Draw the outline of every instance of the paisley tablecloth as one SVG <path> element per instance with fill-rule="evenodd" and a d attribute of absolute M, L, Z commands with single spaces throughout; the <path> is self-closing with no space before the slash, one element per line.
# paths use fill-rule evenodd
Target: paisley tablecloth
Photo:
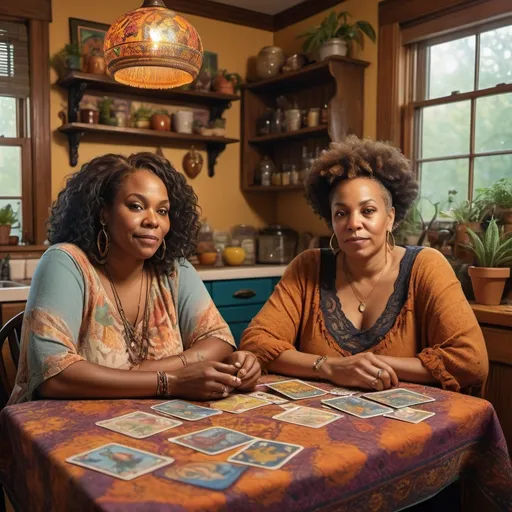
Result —
<path fill-rule="evenodd" d="M 485 400 L 428 387 L 406 384 L 407 388 L 433 396 L 437 400 L 417 407 L 435 412 L 435 416 L 419 424 L 410 424 L 382 417 L 364 420 L 348 415 L 320 429 L 312 429 L 274 420 L 272 416 L 283 411 L 278 405 L 269 405 L 241 414 L 224 413 L 198 422 L 185 422 L 178 427 L 140 441 L 96 426 L 95 422 L 137 410 L 153 412 L 149 407 L 162 400 L 40 401 L 7 407 L 0 413 L 0 483 L 7 488 L 17 509 L 24 511 L 107 511 L 111 512 L 150 511 L 260 511 L 276 512 L 333 511 L 368 511 L 383 512 L 401 509 L 429 498 L 457 479 L 466 478 L 478 485 L 502 510 L 512 510 L 512 469 L 501 428 L 492 405 Z M 168 442 L 166 438 L 199 430 L 213 425 L 223 426 L 263 438 L 304 445 L 305 449 L 279 470 L 266 470 L 250 467 L 233 486 L 224 491 L 213 491 L 160 478 L 154 474 L 145 475 L 131 481 L 123 481 L 64 462 L 67 457 L 110 442 L 115 442 L 175 458 L 177 463 L 227 459 L 235 450 L 211 457 Z M 299 401 L 301 405 L 320 406 L 320 398 Z M 262 382 L 279 380 L 267 375 Z"/>

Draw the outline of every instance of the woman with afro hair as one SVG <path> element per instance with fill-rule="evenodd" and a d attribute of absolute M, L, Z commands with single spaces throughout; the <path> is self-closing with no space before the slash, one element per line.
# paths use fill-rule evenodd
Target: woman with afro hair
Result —
<path fill-rule="evenodd" d="M 488 359 L 482 332 L 451 267 L 442 254 L 432 248 L 395 246 L 392 232 L 403 219 L 418 193 L 418 186 L 407 160 L 397 149 L 385 143 L 349 136 L 344 142 L 334 143 L 314 163 L 307 179 L 306 192 L 314 211 L 324 219 L 332 230 L 331 250 L 314 249 L 303 252 L 290 264 L 270 299 L 246 330 L 241 341 L 241 347 L 256 354 L 264 370 L 297 377 L 324 379 L 341 386 L 378 390 L 389 389 L 404 381 L 441 386 L 449 390 L 478 392 L 487 377 Z"/>
<path fill-rule="evenodd" d="M 260 366 L 253 353 L 233 352 L 235 344 L 228 327 L 215 307 L 196 271 L 185 259 L 193 252 L 198 225 L 197 197 L 182 175 L 165 159 L 150 153 L 140 153 L 127 157 L 110 154 L 93 159 L 70 178 L 54 204 L 49 222 L 49 240 L 52 245 L 44 254 L 33 277 L 24 317 L 19 366 L 10 404 L 38 398 L 75 398 L 172 396 L 199 400 L 226 397 L 234 388 L 250 389 L 260 376 Z"/>

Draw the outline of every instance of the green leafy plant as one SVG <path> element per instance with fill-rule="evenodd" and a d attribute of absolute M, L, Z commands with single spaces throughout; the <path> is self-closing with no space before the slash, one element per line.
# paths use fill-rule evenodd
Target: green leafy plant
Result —
<path fill-rule="evenodd" d="M 153 114 L 153 110 L 143 105 L 142 104 L 139 108 L 134 111 L 132 115 L 133 119 L 137 121 L 140 120 L 148 120 L 150 119 L 152 114 Z"/>
<path fill-rule="evenodd" d="M 15 226 L 17 222 L 18 218 L 17 213 L 13 210 L 11 205 L 9 203 L 0 209 L 0 225 L 6 225 Z"/>
<path fill-rule="evenodd" d="M 481 222 L 490 209 L 489 202 L 484 196 L 478 196 L 475 200 L 471 201 L 466 200 L 456 203 L 454 198 L 457 194 L 457 190 L 450 190 L 448 193 L 448 210 L 442 210 L 440 216 L 447 219 L 451 219 L 460 224 L 465 224 L 471 222 Z"/>
<path fill-rule="evenodd" d="M 154 114 L 161 115 L 165 115 L 171 117 L 167 109 L 161 108 L 162 109 L 158 109 L 151 113 Z"/>
<path fill-rule="evenodd" d="M 418 240 L 417 245 L 421 247 L 428 233 L 436 219 L 439 211 L 439 203 L 433 203 L 427 198 L 422 198 L 420 197 L 412 204 L 405 218 L 400 223 L 394 232 L 394 236 L 399 244 L 406 244 L 408 236 L 418 235 Z M 422 215 L 420 209 L 420 200 L 427 200 L 434 208 L 434 212 L 432 217 L 427 224 Z"/>
<path fill-rule="evenodd" d="M 50 64 L 60 77 L 64 76 L 67 72 L 74 69 L 76 70 L 80 70 L 80 66 L 82 54 L 78 44 L 67 44 L 50 58 Z"/>
<path fill-rule="evenodd" d="M 357 21 L 353 23 L 349 22 L 351 15 L 348 11 L 337 13 L 333 10 L 320 24 L 297 36 L 297 38 L 305 38 L 303 45 L 303 52 L 308 53 L 316 51 L 326 42 L 331 39 L 340 38 L 350 44 L 353 40 L 362 47 L 364 46 L 364 36 L 366 35 L 374 44 L 376 40 L 376 33 L 372 25 L 366 21 Z"/>
<path fill-rule="evenodd" d="M 479 267 L 494 268 L 500 268 L 512 266 L 512 237 L 506 238 L 499 230 L 496 220 L 492 218 L 485 233 L 481 239 L 471 228 L 467 228 L 467 233 L 470 240 L 470 244 L 463 247 L 469 250 L 475 255 Z"/>
<path fill-rule="evenodd" d="M 504 178 L 502 178 L 495 182 L 490 188 L 478 189 L 478 192 L 482 198 L 495 207 L 501 209 L 512 209 L 512 181 Z"/>
<path fill-rule="evenodd" d="M 218 75 L 223 76 L 227 81 L 232 82 L 234 87 L 234 91 L 237 92 L 241 90 L 242 84 L 242 78 L 240 74 L 236 73 L 230 73 L 226 71 L 228 70 L 222 69 L 218 71 Z"/>
<path fill-rule="evenodd" d="M 218 118 L 212 121 L 212 128 L 225 128 L 226 126 L 226 120 L 223 118 Z"/>

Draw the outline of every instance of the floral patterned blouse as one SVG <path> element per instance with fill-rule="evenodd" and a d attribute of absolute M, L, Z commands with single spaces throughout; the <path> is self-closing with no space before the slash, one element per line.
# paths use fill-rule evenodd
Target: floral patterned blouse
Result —
<path fill-rule="evenodd" d="M 123 325 L 117 309 L 107 295 L 93 265 L 83 251 L 73 244 L 58 244 L 49 248 L 42 257 L 32 280 L 23 323 L 19 365 L 15 385 L 8 404 L 32 400 L 34 392 L 43 381 L 56 375 L 75 362 L 84 360 L 107 367 L 130 370 L 131 366 L 128 356 Z M 150 285 L 149 348 L 148 359 L 156 360 L 176 355 L 191 347 L 199 340 L 211 337 L 218 338 L 235 347 L 235 342 L 227 325 L 216 308 L 197 272 L 187 261 L 176 261 L 175 270 L 171 275 L 153 275 Z M 138 333 L 142 330 L 142 319 L 136 327 Z"/>

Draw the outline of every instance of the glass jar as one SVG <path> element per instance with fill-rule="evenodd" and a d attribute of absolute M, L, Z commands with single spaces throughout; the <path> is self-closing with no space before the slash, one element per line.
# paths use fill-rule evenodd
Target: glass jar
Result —
<path fill-rule="evenodd" d="M 310 108 L 307 115 L 307 126 L 310 127 L 316 127 L 319 125 L 320 119 L 320 109 L 318 108 Z"/>
<path fill-rule="evenodd" d="M 245 257 L 243 265 L 254 265 L 256 262 L 256 248 L 257 230 L 253 226 L 241 224 L 243 225 L 237 225 L 232 228 L 231 235 L 232 245 L 240 245 L 245 251 Z"/>
<path fill-rule="evenodd" d="M 278 172 L 277 170 L 272 174 L 271 178 L 271 182 L 272 186 L 279 186 L 282 184 L 281 177 L 281 172 Z"/>
<path fill-rule="evenodd" d="M 291 164 L 290 169 L 290 181 L 291 185 L 296 185 L 300 184 L 300 175 L 296 165 L 295 164 Z"/>
<path fill-rule="evenodd" d="M 256 122 L 256 135 L 261 136 L 267 135 L 271 133 L 271 126 L 274 114 L 272 109 L 266 108 L 263 114 L 259 116 Z"/>
<path fill-rule="evenodd" d="M 279 225 L 271 225 L 261 231 L 258 240 L 258 262 L 266 264 L 287 264 L 292 261 L 296 254 L 298 235 L 296 231 Z"/>
<path fill-rule="evenodd" d="M 259 165 L 259 180 L 262 186 L 270 186 L 272 181 L 272 176 L 275 172 L 275 167 L 272 161 L 266 156 L 264 156 Z"/>
<path fill-rule="evenodd" d="M 284 163 L 282 167 L 281 178 L 281 184 L 284 186 L 289 186 L 291 183 L 291 174 L 289 165 L 285 164 Z"/>
<path fill-rule="evenodd" d="M 206 218 L 201 220 L 200 227 L 196 240 L 196 249 L 198 253 L 205 252 L 210 252 L 215 250 L 215 247 L 213 237 L 213 231 L 211 227 L 207 222 Z"/>

